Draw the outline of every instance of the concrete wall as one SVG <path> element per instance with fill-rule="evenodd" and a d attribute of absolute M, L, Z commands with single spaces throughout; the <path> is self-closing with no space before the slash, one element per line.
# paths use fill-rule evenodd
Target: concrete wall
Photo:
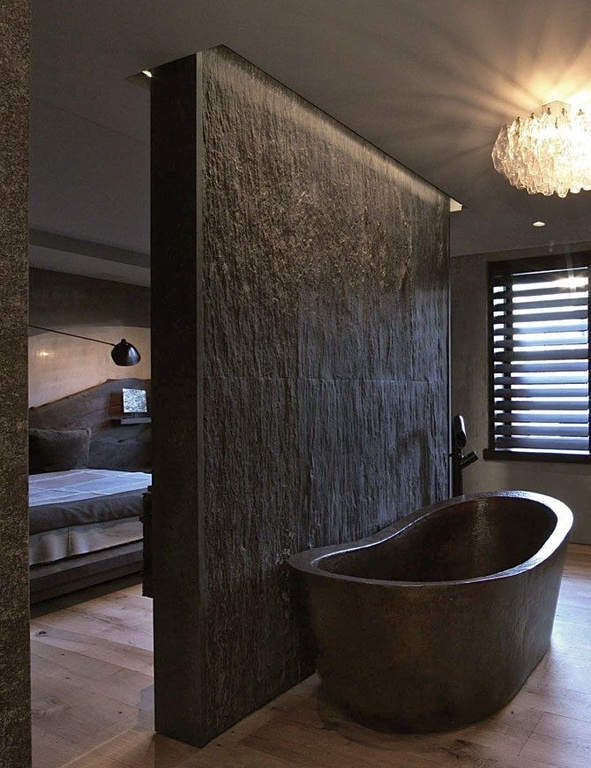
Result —
<path fill-rule="evenodd" d="M 287 558 L 301 549 L 362 537 L 423 506 L 447 496 L 448 408 L 447 346 L 448 292 L 448 198 L 254 67 L 222 47 L 157 69 L 152 79 L 153 175 L 153 270 L 154 538 L 160 543 L 154 554 L 157 729 L 162 733 L 201 744 L 311 672 L 311 660 L 303 627 L 297 622 Z"/>
<path fill-rule="evenodd" d="M 31 329 L 29 333 L 29 406 L 33 407 L 48 403 L 111 379 L 132 377 L 150 379 L 150 290 L 144 287 L 32 268 L 30 272 L 30 323 L 116 343 L 124 337 L 137 347 L 142 357 L 140 363 L 132 368 L 116 366 L 111 359 L 109 347 L 87 341 Z"/>
<path fill-rule="evenodd" d="M 28 121 L 29 93 L 29 3 L 24 0 L 14 0 L 2 4 L 0 11 L 0 56 L 2 76 L 0 82 L 0 420 L 0 763 L 3 768 L 26 768 L 30 763 L 29 625 L 28 572 L 27 411 L 27 363 Z"/>
<path fill-rule="evenodd" d="M 488 261 L 539 255 L 544 254 L 528 250 L 513 252 L 455 257 L 451 261 L 451 342 L 452 414 L 464 414 L 468 433 L 467 450 L 476 450 L 481 460 L 464 470 L 464 492 L 487 490 L 520 489 L 540 492 L 559 498 L 571 507 L 575 517 L 575 525 L 571 538 L 574 542 L 591 544 L 591 473 L 589 464 L 541 462 L 482 460 L 482 450 L 488 446 L 488 337 L 487 314 L 487 265 Z"/>

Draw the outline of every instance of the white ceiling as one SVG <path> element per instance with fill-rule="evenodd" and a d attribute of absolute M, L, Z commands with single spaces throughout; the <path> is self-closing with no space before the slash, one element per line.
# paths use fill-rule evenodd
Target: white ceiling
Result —
<path fill-rule="evenodd" d="M 591 192 L 550 199 L 516 190 L 493 170 L 489 154 L 501 124 L 554 99 L 591 105 L 591 4 L 588 0 L 334 0 L 107 0 L 95 3 L 66 0 L 33 0 L 30 223 L 33 229 L 104 246 L 105 257 L 98 271 L 105 276 L 121 248 L 141 254 L 149 253 L 149 94 L 125 79 L 142 70 L 223 42 L 465 205 L 465 210 L 451 216 L 451 242 L 453 255 L 562 244 L 591 243 Z M 51 266 L 51 248 L 36 248 L 35 263 Z M 542 230 L 530 226 L 538 218 L 548 223 Z M 78 253 L 78 260 L 101 258 Z"/>

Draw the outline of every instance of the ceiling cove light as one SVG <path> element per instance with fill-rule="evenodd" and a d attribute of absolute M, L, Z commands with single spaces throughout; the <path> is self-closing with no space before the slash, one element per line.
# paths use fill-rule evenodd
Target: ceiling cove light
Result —
<path fill-rule="evenodd" d="M 540 193 L 549 196 L 555 193 L 560 197 L 583 190 L 591 190 L 591 117 L 568 104 L 556 101 L 541 107 L 527 117 L 518 117 L 509 125 L 505 125 L 500 131 L 492 152 L 493 163 L 496 170 L 507 178 L 512 185 L 525 190 L 530 194 Z"/>

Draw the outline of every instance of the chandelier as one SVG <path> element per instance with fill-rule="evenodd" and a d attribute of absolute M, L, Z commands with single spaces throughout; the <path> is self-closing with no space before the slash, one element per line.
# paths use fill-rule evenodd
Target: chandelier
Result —
<path fill-rule="evenodd" d="M 529 194 L 541 193 L 548 196 L 554 193 L 563 198 L 570 192 L 577 193 L 582 190 L 591 190 L 591 118 L 582 111 L 562 102 L 553 102 L 541 107 L 528 117 L 517 117 L 512 124 L 503 126 L 496 140 L 492 153 L 492 158 L 495 169 L 506 177 L 512 185 L 520 189 L 526 189 Z"/>

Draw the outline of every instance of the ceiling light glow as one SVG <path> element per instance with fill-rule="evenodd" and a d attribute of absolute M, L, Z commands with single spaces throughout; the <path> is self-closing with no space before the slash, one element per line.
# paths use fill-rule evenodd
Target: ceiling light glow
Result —
<path fill-rule="evenodd" d="M 142 72 L 146 77 L 151 78 L 153 77 L 152 73 L 148 70 L 143 70 Z"/>
<path fill-rule="evenodd" d="M 506 124 L 500 131 L 492 152 L 493 163 L 496 170 L 507 178 L 512 185 L 520 189 L 526 189 L 529 194 L 541 193 L 547 196 L 555 194 L 563 198 L 569 193 L 591 190 L 591 117 L 582 111 L 562 102 L 553 102 L 544 106 L 527 117 L 517 117 L 510 126 Z"/>
<path fill-rule="evenodd" d="M 539 228 L 543 227 L 546 225 L 545 222 L 539 220 L 533 222 L 532 226 Z"/>

